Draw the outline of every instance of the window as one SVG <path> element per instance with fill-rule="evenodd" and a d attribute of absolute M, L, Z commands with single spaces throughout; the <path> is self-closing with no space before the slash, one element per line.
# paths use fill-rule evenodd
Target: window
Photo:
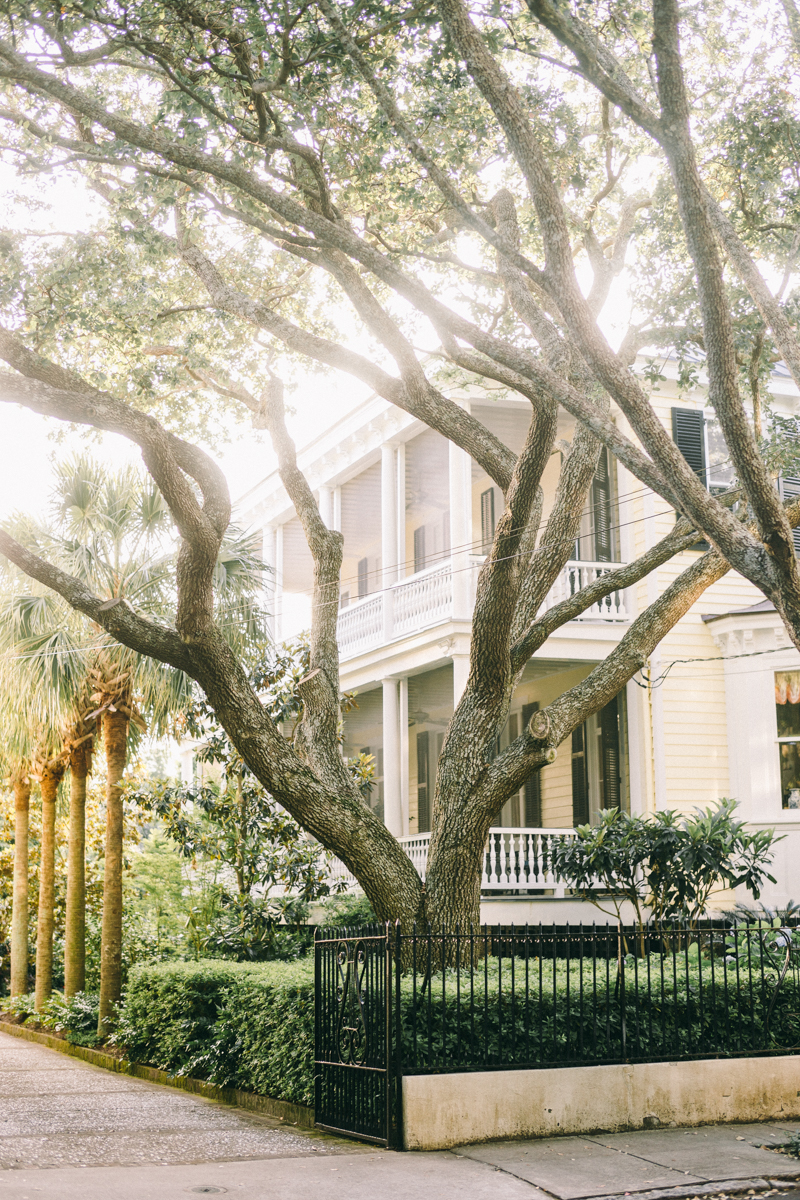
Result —
<path fill-rule="evenodd" d="M 426 558 L 425 533 L 425 526 L 421 526 L 414 530 L 413 538 L 414 544 L 414 573 L 424 570 Z"/>
<path fill-rule="evenodd" d="M 627 811 L 628 801 L 624 691 L 575 730 L 572 735 L 572 781 L 573 825 L 593 823 L 597 820 L 600 810 L 621 808 Z"/>
<path fill-rule="evenodd" d="M 795 499 L 800 496 L 800 478 L 794 477 L 786 477 L 781 475 L 779 482 L 779 489 L 781 498 L 784 502 Z M 792 531 L 795 553 L 800 555 L 800 527 L 795 527 Z"/>
<path fill-rule="evenodd" d="M 344 609 L 348 607 L 350 602 L 350 595 L 349 591 L 343 591 L 340 596 L 340 608 Z"/>
<path fill-rule="evenodd" d="M 489 488 L 480 495 L 481 533 L 482 554 L 486 554 L 490 552 L 496 526 L 495 521 L 495 505 L 494 488 Z"/>
<path fill-rule="evenodd" d="M 800 671 L 775 672 L 775 691 L 781 782 L 782 809 L 800 809 Z"/>
<path fill-rule="evenodd" d="M 703 411 L 694 409 L 672 408 L 672 425 L 673 439 L 683 456 L 707 488 L 713 493 L 721 492 L 732 486 L 735 476 L 730 454 L 717 416 L 706 417 Z"/>
<path fill-rule="evenodd" d="M 358 566 L 358 597 L 362 598 L 366 596 L 369 590 L 368 583 L 368 558 L 359 559 Z"/>

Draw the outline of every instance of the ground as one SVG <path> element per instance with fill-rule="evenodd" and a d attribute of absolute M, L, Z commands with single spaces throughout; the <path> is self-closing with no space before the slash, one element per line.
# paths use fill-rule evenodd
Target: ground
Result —
<path fill-rule="evenodd" d="M 591 1197 L 672 1200 L 752 1191 L 794 1197 L 789 1180 L 800 1175 L 800 1162 L 761 1147 L 782 1142 L 795 1123 L 643 1131 L 636 1133 L 494 1143 L 438 1153 L 395 1153 L 316 1133 L 295 1130 L 279 1122 L 158 1085 L 112 1073 L 5 1034 L 0 1034 L 0 1200 L 185 1200 L 187 1194 L 231 1194 L 245 1200 L 359 1200 L 551 1200 L 584 1200 Z"/>

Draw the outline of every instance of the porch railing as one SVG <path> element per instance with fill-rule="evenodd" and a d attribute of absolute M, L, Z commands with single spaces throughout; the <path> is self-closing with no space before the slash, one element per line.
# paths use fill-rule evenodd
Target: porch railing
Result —
<path fill-rule="evenodd" d="M 338 639 L 341 658 L 347 659 L 377 646 L 440 623 L 450 618 L 453 610 L 453 586 L 451 561 L 447 559 L 402 580 L 384 590 L 355 601 L 340 611 L 338 621 Z M 549 609 L 621 564 L 578 561 L 567 563 L 544 601 L 543 610 Z M 623 590 L 616 590 L 581 614 L 578 620 L 621 622 L 629 619 Z M 470 559 L 473 597 L 482 558 L 473 555 Z"/>
<path fill-rule="evenodd" d="M 484 856 L 481 883 L 481 892 L 510 891 L 524 892 L 550 890 L 557 896 L 564 896 L 564 886 L 555 879 L 551 866 L 553 844 L 557 839 L 575 836 L 575 829 L 495 828 L 490 829 Z M 430 839 L 430 832 L 398 839 L 424 882 Z M 344 882 L 349 890 L 359 887 L 355 878 L 337 858 L 332 864 L 331 875 L 334 882 Z"/>

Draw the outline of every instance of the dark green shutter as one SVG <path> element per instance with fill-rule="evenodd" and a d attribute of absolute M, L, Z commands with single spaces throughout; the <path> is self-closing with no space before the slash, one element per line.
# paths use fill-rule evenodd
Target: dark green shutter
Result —
<path fill-rule="evenodd" d="M 526 781 L 524 785 L 524 825 L 528 828 L 540 828 L 542 823 L 541 776 L 541 770 L 537 768 Z M 523 705 L 522 714 L 523 728 L 527 728 L 529 722 L 534 712 L 539 709 L 539 702 L 534 702 Z"/>
<path fill-rule="evenodd" d="M 418 829 L 419 833 L 431 831 L 431 803 L 430 740 L 428 731 L 417 734 L 416 744 L 417 748 L 417 786 L 418 808 Z"/>
<path fill-rule="evenodd" d="M 586 725 L 584 722 L 572 732 L 572 791 L 573 823 L 575 827 L 589 823 L 589 788 L 586 737 Z"/>
<path fill-rule="evenodd" d="M 618 698 L 616 697 L 599 712 L 600 738 L 600 764 L 602 775 L 602 804 L 605 809 L 619 808 L 621 799 L 621 763 L 619 729 L 619 711 Z"/>
<path fill-rule="evenodd" d="M 679 408 L 671 408 L 673 440 L 692 469 L 697 474 L 704 486 L 707 486 L 705 439 L 705 419 L 702 411 Z M 705 540 L 700 540 L 689 549 L 696 550 L 709 550 L 710 544 Z"/>
<path fill-rule="evenodd" d="M 495 519 L 494 488 L 489 488 L 480 495 L 481 529 L 482 552 L 487 555 L 490 551 L 495 531 Z"/>
<path fill-rule="evenodd" d="M 680 408 L 672 408 L 672 422 L 673 440 L 691 468 L 699 477 L 705 486 L 707 482 L 704 422 L 704 415 L 702 411 Z"/>
<path fill-rule="evenodd" d="M 613 557 L 613 546 L 611 508 L 611 481 L 607 448 L 602 448 L 592 485 L 592 506 L 594 538 L 594 560 L 601 562 L 611 562 Z"/>

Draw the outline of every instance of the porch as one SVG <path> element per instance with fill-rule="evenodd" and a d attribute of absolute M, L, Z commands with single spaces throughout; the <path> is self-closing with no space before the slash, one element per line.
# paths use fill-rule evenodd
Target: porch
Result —
<path fill-rule="evenodd" d="M 565 897 L 565 886 L 557 881 L 551 870 L 552 850 L 555 842 L 563 838 L 575 838 L 574 828 L 549 828 L 545 829 L 494 827 L 490 829 L 484 856 L 481 884 L 481 893 L 515 892 L 521 894 L 548 891 L 555 898 Z M 414 865 L 421 879 L 425 880 L 431 833 L 427 832 L 398 839 Z M 348 891 L 358 888 L 357 880 L 337 858 L 331 864 L 331 879 L 334 884 L 344 882 Z"/>

